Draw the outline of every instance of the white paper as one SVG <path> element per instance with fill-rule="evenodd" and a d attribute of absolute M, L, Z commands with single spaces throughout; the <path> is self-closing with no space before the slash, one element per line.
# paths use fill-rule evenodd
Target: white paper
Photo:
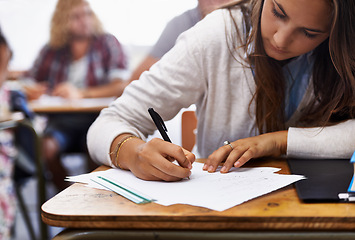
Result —
<path fill-rule="evenodd" d="M 306 177 L 299 175 L 292 175 L 276 174 L 279 168 L 266 167 L 244 168 L 233 168 L 228 174 L 223 174 L 219 172 L 211 173 L 202 170 L 203 163 L 194 162 L 192 172 L 190 179 L 184 179 L 178 182 L 146 181 L 142 180 L 136 177 L 129 171 L 117 169 L 111 169 L 104 171 L 85 174 L 67 178 L 68 181 L 79 182 L 88 184 L 88 186 L 96 188 L 103 189 L 100 185 L 94 183 L 89 179 L 95 176 L 99 176 L 108 177 L 131 187 L 139 191 L 156 200 L 156 203 L 167 206 L 174 204 L 186 204 L 203 207 L 218 211 L 222 211 L 242 203 L 249 200 L 276 190 L 302 179 Z"/>

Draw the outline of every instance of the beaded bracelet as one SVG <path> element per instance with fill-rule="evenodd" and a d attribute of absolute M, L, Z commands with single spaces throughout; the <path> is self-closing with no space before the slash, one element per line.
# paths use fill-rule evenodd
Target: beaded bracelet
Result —
<path fill-rule="evenodd" d="M 113 155 L 115 156 L 113 160 L 114 165 L 120 168 L 121 170 L 122 168 L 123 167 L 119 164 L 118 159 L 118 155 L 121 148 L 124 143 L 133 138 L 139 138 L 133 135 L 129 135 L 125 137 L 116 145 L 116 146 L 113 152 L 110 153 L 110 155 L 111 155 L 115 154 Z"/>

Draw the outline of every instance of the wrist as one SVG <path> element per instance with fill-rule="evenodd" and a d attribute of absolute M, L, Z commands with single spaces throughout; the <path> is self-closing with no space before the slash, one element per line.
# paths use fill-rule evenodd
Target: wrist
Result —
<path fill-rule="evenodd" d="M 137 137 L 131 134 L 125 134 L 115 139 L 112 145 L 110 155 L 111 161 L 114 166 L 121 169 L 129 169 L 129 168 L 128 164 L 134 155 L 135 150 L 134 150 L 137 145 L 141 142 L 145 142 L 144 141 Z"/>
<path fill-rule="evenodd" d="M 285 155 L 287 152 L 287 145 L 288 131 L 286 130 L 282 131 L 280 131 L 279 134 L 279 145 L 280 153 L 281 155 Z"/>
<path fill-rule="evenodd" d="M 127 170 L 131 170 L 132 168 L 131 169 L 132 164 L 135 164 L 137 157 L 138 148 L 143 144 L 146 142 L 137 137 L 131 139 L 124 144 L 121 149 L 121 152 L 118 157 L 118 160 L 122 168 L 123 169 Z"/>

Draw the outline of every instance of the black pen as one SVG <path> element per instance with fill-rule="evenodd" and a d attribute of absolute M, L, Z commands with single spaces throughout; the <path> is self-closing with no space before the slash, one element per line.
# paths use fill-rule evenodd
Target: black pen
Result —
<path fill-rule="evenodd" d="M 154 110 L 153 108 L 149 108 L 148 111 L 156 126 L 164 140 L 171 143 L 171 141 L 168 135 L 167 136 L 167 131 L 168 131 L 163 120 L 159 114 L 155 111 Z M 190 177 L 186 177 L 189 179 L 190 179 Z"/>
<path fill-rule="evenodd" d="M 168 131 L 163 120 L 159 114 L 155 111 L 154 110 L 153 108 L 149 108 L 148 111 L 156 126 L 164 140 L 171 143 L 171 141 L 168 135 L 167 136 L 167 131 Z"/>

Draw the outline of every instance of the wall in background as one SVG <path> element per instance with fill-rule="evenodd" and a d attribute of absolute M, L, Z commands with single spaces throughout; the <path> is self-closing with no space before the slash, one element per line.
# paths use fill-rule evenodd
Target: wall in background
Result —
<path fill-rule="evenodd" d="M 88 0 L 104 25 L 105 30 L 115 35 L 120 42 L 124 44 L 131 59 L 131 69 L 135 66 L 151 45 L 155 43 L 164 27 L 169 20 L 175 16 L 197 5 L 197 0 Z M 48 41 L 50 20 L 57 1 L 58 0 L 0 0 L 0 26 L 7 37 L 14 52 L 13 60 L 10 63 L 10 70 L 26 70 L 31 66 L 41 47 Z"/>

